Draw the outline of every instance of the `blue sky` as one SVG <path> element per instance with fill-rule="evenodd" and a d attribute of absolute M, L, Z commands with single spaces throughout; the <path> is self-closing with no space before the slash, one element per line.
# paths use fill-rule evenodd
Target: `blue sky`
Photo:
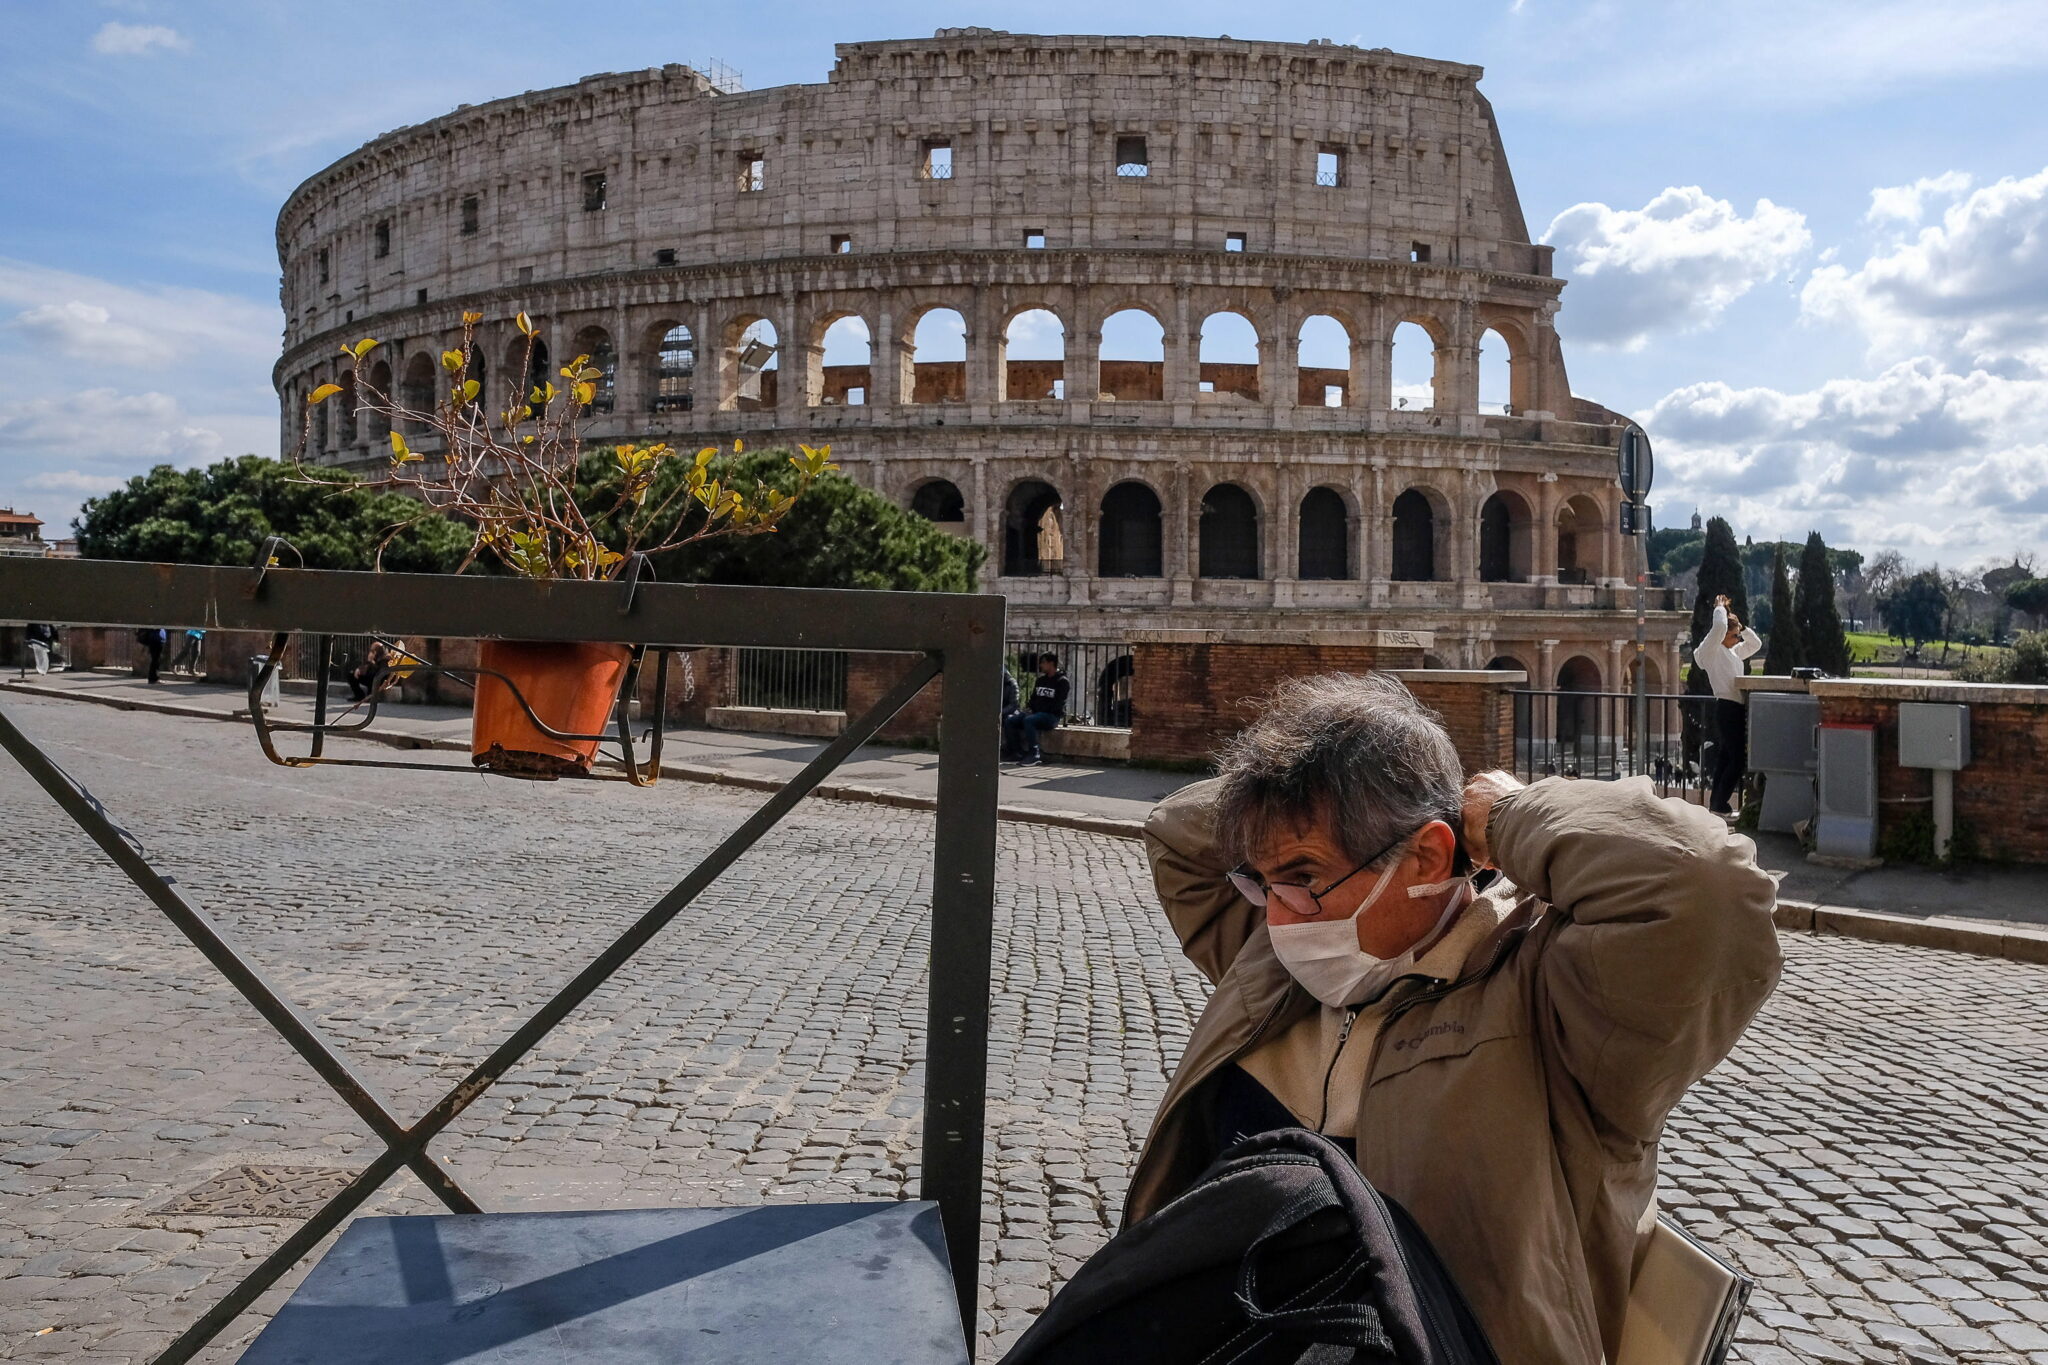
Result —
<path fill-rule="evenodd" d="M 1575 391 L 1639 417 L 1658 443 L 1660 522 L 1717 511 L 1757 538 L 1822 533 L 1867 551 L 1895 546 L 1912 560 L 1977 565 L 2048 543 L 2048 106 L 2038 98 L 2048 53 L 2042 0 L 1654 3 L 1649 0 L 1477 0 L 1256 7 L 1192 2 L 1045 4 L 1029 11 L 1037 32 L 1189 33 L 1290 40 L 1322 37 L 1483 65 L 1533 235 L 1553 243 L 1568 286 L 1559 320 Z M 748 88 L 825 79 L 834 42 L 927 35 L 939 25 L 1016 26 L 1025 12 L 1013 3 L 721 6 L 627 0 L 589 7 L 450 0 L 428 5 L 362 0 L 345 7 L 165 0 L 0 1 L 0 165 L 9 205 L 0 229 L 0 498 L 63 527 L 84 497 L 151 465 L 275 449 L 276 208 L 299 179 L 380 132 L 471 103 L 604 71 L 715 57 L 743 71 Z"/>

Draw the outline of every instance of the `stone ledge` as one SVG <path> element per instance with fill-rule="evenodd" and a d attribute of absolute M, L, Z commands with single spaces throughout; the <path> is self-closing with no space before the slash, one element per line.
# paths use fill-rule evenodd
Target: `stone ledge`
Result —
<path fill-rule="evenodd" d="M 1216 645 L 1235 644 L 1428 649 L 1434 642 L 1434 632 L 1371 629 L 1353 630 L 1182 630 L 1139 630 L 1130 632 L 1127 638 L 1130 644 L 1155 644 Z"/>
<path fill-rule="evenodd" d="M 1807 902 L 1781 900 L 1773 913 L 1779 928 L 1818 934 L 1830 934 L 1872 942 L 1946 950 L 2048 966 L 2048 928 L 2039 929 L 1996 921 L 1977 921 L 1946 917 L 1916 917 L 1856 908 L 1825 906 Z"/>
<path fill-rule="evenodd" d="M 1519 685 L 1526 684 L 1529 675 L 1521 670 L 1403 669 L 1378 670 L 1398 680 L 1471 684 L 1488 684 Z"/>
<path fill-rule="evenodd" d="M 843 732 L 847 719 L 844 712 L 815 710 L 737 706 L 710 707 L 704 715 L 707 727 L 720 730 L 765 733 L 798 737 L 835 738 Z"/>
<path fill-rule="evenodd" d="M 1929 701 L 1974 704 L 2011 704 L 2048 707 L 2048 686 L 2038 685 L 1973 683 L 1919 679 L 1852 678 L 1815 680 L 1806 688 L 1811 694 L 1825 698 L 1835 697 L 1868 699 L 1892 702 L 1914 702 Z"/>

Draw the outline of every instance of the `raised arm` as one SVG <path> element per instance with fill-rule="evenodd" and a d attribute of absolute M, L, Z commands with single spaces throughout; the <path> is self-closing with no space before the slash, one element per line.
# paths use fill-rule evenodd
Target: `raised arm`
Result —
<path fill-rule="evenodd" d="M 1487 822 L 1490 856 L 1515 885 L 1552 905 L 1565 921 L 1548 943 L 1540 970 L 1556 1050 L 1602 1120 L 1634 1141 L 1652 1140 L 1683 1091 L 1727 1055 L 1780 976 L 1781 956 L 1772 915 L 1777 885 L 1755 862 L 1753 844 L 1696 805 L 1656 796 L 1648 779 L 1620 781 L 1546 780 L 1499 798 Z"/>
<path fill-rule="evenodd" d="M 1747 660 L 1762 649 L 1762 641 L 1753 628 L 1745 625 L 1738 640 L 1732 651 L 1739 660 Z"/>
<path fill-rule="evenodd" d="M 1145 823 L 1144 842 L 1159 900 L 1189 960 L 1214 983 L 1220 980 L 1262 919 L 1262 912 L 1245 900 L 1228 881 L 1229 866 L 1219 848 L 1213 821 L 1213 806 L 1219 784 L 1213 779 L 1182 788 L 1155 807 Z"/>

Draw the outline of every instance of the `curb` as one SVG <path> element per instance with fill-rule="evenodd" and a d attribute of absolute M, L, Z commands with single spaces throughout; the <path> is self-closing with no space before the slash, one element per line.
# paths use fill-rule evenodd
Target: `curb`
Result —
<path fill-rule="evenodd" d="M 1937 949 L 2037 965 L 2048 965 L 2048 929 L 1943 917 L 1924 918 L 1781 899 L 1773 912 L 1779 929 L 1887 944 Z M 1143 821 L 1024 806 L 998 805 L 998 819 L 1130 839 L 1142 837 Z M 0 690 L 52 699 L 84 701 L 121 709 L 219 721 L 238 721 L 238 715 L 166 702 L 139 701 L 0 680 Z M 856 783 L 823 783 L 813 790 L 812 797 L 926 811 L 936 810 L 935 798 Z M 662 777 L 760 791 L 776 791 L 784 784 L 775 778 L 680 763 L 663 763 Z M 467 750 L 466 743 L 394 732 L 362 731 L 352 736 L 404 749 Z"/>

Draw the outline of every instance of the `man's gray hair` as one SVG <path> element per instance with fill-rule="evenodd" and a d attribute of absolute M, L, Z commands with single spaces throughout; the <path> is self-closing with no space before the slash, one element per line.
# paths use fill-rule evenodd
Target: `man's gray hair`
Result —
<path fill-rule="evenodd" d="M 1259 717 L 1225 746 L 1218 758 L 1222 785 L 1215 816 L 1230 858 L 1243 863 L 1284 832 L 1328 821 L 1345 853 L 1361 861 L 1436 819 L 1460 830 L 1463 783 L 1462 764 L 1439 716 L 1420 703 L 1399 680 L 1384 674 L 1331 674 L 1284 681 L 1264 700 Z"/>

